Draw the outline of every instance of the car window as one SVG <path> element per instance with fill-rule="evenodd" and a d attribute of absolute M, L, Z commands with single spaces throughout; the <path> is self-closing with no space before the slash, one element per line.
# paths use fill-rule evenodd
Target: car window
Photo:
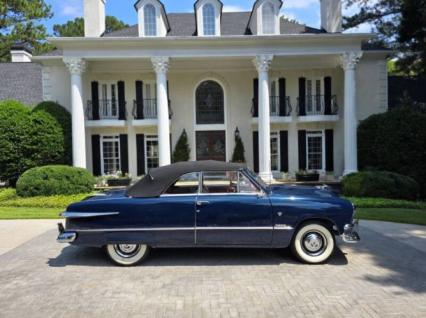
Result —
<path fill-rule="evenodd" d="M 168 188 L 165 194 L 194 194 L 198 193 L 199 183 L 199 173 L 195 172 L 197 173 L 189 173 L 182 176 L 172 185 Z"/>
<path fill-rule="evenodd" d="M 237 193 L 238 186 L 238 172 L 234 171 L 228 171 L 224 172 L 204 172 L 203 174 L 202 193 Z"/>
<path fill-rule="evenodd" d="M 259 191 L 259 190 L 252 182 L 252 181 L 243 174 L 240 171 L 239 175 L 238 184 L 238 192 L 241 193 L 258 193 Z"/>

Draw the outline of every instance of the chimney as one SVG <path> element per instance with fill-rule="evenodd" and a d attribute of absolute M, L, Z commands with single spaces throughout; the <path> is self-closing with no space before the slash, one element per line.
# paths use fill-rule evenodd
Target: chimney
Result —
<path fill-rule="evenodd" d="M 27 44 L 23 42 L 20 42 L 13 44 L 11 48 L 11 60 L 13 63 L 22 62 L 31 62 L 32 55 L 32 51 L 31 47 Z"/>
<path fill-rule="evenodd" d="M 326 32 L 331 33 L 342 33 L 342 0 L 320 0 L 321 4 L 321 28 L 325 30 Z"/>
<path fill-rule="evenodd" d="M 104 33 L 106 28 L 105 23 L 106 16 L 105 13 L 105 6 L 106 0 L 84 0 L 84 11 L 85 33 L 85 37 L 100 37 Z"/>

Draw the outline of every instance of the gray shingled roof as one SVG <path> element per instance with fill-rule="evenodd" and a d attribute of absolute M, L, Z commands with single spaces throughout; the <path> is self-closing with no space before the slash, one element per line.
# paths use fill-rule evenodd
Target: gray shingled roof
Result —
<path fill-rule="evenodd" d="M 35 105 L 43 100 L 42 79 L 42 66 L 34 63 L 0 63 L 0 100 L 14 99 L 29 105 Z"/>
<path fill-rule="evenodd" d="M 247 30 L 247 27 L 251 12 L 225 12 L 222 14 L 221 33 L 223 35 L 243 35 L 250 34 L 250 30 Z M 195 13 L 171 13 L 167 14 L 171 29 L 167 36 L 191 36 L 195 35 L 196 29 Z M 292 34 L 315 33 L 322 33 L 323 31 L 300 24 L 296 22 L 281 18 L 281 34 Z M 134 25 L 130 27 L 122 30 L 109 33 L 104 35 L 106 37 L 138 37 L 138 25 Z"/>

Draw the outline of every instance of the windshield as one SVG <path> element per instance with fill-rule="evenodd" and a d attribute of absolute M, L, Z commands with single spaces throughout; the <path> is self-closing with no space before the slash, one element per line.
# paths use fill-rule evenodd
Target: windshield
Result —
<path fill-rule="evenodd" d="M 245 169 L 245 170 L 249 175 L 250 176 L 264 189 L 268 189 L 268 187 L 266 183 L 255 173 L 249 169 Z"/>

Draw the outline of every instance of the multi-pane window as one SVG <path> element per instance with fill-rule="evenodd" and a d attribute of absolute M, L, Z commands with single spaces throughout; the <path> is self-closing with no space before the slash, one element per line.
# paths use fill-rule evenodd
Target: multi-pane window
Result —
<path fill-rule="evenodd" d="M 146 171 L 148 171 L 151 169 L 156 168 L 159 166 L 159 162 L 158 141 L 158 137 L 156 136 L 146 136 L 145 141 L 146 157 L 145 155 L 146 161 Z"/>
<path fill-rule="evenodd" d="M 272 131 L 270 140 L 271 146 L 271 170 L 274 171 L 278 171 L 280 170 L 279 155 L 279 136 L 277 132 L 273 132 Z"/>
<path fill-rule="evenodd" d="M 108 84 L 103 82 L 99 87 L 100 92 L 99 96 L 100 96 L 99 104 L 100 108 L 99 112 L 101 119 L 116 119 L 119 115 L 118 111 L 117 92 L 117 88 L 115 83 Z"/>
<path fill-rule="evenodd" d="M 120 169 L 120 144 L 118 136 L 102 136 L 101 142 L 102 152 L 101 151 L 102 157 L 102 174 L 107 175 L 116 174 Z"/>
<path fill-rule="evenodd" d="M 278 84 L 276 80 L 272 80 L 270 86 L 270 110 L 271 116 L 279 116 L 279 99 Z"/>
<path fill-rule="evenodd" d="M 309 114 L 317 114 L 321 112 L 322 110 L 322 90 L 321 79 L 310 79 L 306 81 L 306 112 Z"/>
<path fill-rule="evenodd" d="M 157 34 L 156 10 L 154 6 L 150 4 L 147 4 L 144 8 L 144 18 L 145 36 L 156 36 Z"/>
<path fill-rule="evenodd" d="M 215 10 L 213 5 L 211 4 L 207 4 L 203 6 L 203 23 L 204 35 L 216 35 L 216 23 Z"/>
<path fill-rule="evenodd" d="M 273 4 L 269 3 L 265 3 L 263 6 L 262 11 L 262 20 L 263 34 L 275 34 L 275 12 Z"/>
<path fill-rule="evenodd" d="M 307 148 L 307 164 L 308 170 L 323 170 L 323 131 L 313 131 L 307 133 L 307 144 L 306 142 Z"/>
<path fill-rule="evenodd" d="M 218 83 L 214 81 L 209 80 L 205 81 L 198 86 L 196 93 L 196 121 L 197 125 L 206 124 L 224 124 L 224 93 L 222 87 Z"/>

